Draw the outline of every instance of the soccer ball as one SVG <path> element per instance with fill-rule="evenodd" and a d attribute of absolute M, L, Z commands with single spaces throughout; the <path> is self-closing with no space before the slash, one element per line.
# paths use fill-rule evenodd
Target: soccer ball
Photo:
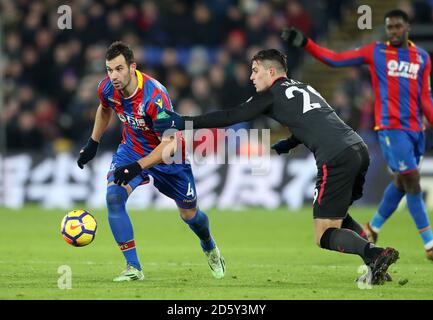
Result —
<path fill-rule="evenodd" d="M 97 229 L 97 223 L 94 217 L 88 212 L 84 210 L 74 210 L 69 212 L 68 212 L 61 222 L 61 233 L 65 241 L 69 244 L 73 246 L 79 247 L 88 245 L 94 240 Z"/>

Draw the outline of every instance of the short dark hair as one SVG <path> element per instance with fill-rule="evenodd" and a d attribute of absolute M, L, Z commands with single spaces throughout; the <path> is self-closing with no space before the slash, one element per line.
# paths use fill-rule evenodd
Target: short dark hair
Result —
<path fill-rule="evenodd" d="M 267 50 L 262 50 L 255 54 L 251 60 L 251 63 L 255 61 L 262 61 L 266 60 L 276 62 L 281 66 L 281 70 L 282 68 L 286 74 L 287 70 L 287 60 L 285 55 L 279 51 L 275 49 L 265 49 Z"/>
<path fill-rule="evenodd" d="M 407 13 L 399 9 L 394 9 L 396 10 L 389 11 L 389 12 L 385 14 L 384 19 L 385 21 L 387 18 L 394 17 L 400 17 L 402 18 L 404 22 L 409 23 L 409 17 Z"/>
<path fill-rule="evenodd" d="M 134 57 L 133 51 L 131 49 L 128 45 L 120 41 L 116 41 L 111 44 L 107 50 L 106 53 L 105 57 L 107 61 L 109 61 L 115 58 L 120 55 L 123 55 L 128 66 L 135 62 Z"/>

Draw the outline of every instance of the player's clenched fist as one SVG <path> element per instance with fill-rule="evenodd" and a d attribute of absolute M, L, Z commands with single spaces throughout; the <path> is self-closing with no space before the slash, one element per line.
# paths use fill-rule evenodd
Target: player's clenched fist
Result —
<path fill-rule="evenodd" d="M 138 162 L 133 162 L 131 164 L 117 168 L 114 173 L 114 183 L 119 184 L 117 185 L 127 184 L 143 170 Z"/>
<path fill-rule="evenodd" d="M 97 152 L 97 150 L 99 143 L 91 138 L 89 138 L 89 139 L 85 146 L 81 149 L 79 158 L 77 161 L 78 166 L 82 169 L 84 168 L 84 165 L 94 158 Z"/>

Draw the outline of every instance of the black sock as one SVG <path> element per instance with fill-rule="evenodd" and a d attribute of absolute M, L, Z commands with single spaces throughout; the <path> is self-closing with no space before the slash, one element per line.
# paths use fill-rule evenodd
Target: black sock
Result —
<path fill-rule="evenodd" d="M 364 252 L 364 261 L 367 265 L 373 262 L 380 254 L 384 249 L 380 247 L 376 247 L 373 243 L 369 242 L 368 241 L 368 245 L 365 247 Z"/>
<path fill-rule="evenodd" d="M 364 239 L 368 241 L 367 235 L 366 234 L 362 226 L 357 222 L 348 214 L 347 214 L 346 218 L 343 220 L 341 228 L 349 229 L 355 232 Z"/>
<path fill-rule="evenodd" d="M 324 233 L 321 238 L 320 243 L 322 248 L 348 254 L 357 254 L 364 260 L 365 264 L 370 264 L 380 253 L 384 249 L 373 246 L 375 244 L 370 243 L 351 230 L 345 229 L 332 228 L 328 228 Z"/>

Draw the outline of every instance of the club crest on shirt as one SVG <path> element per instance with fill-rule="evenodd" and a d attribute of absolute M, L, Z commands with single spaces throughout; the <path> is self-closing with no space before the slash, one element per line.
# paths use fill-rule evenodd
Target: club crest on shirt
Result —
<path fill-rule="evenodd" d="M 399 169 L 400 171 L 404 171 L 407 170 L 408 167 L 407 166 L 404 161 L 398 161 L 399 165 Z"/>
<path fill-rule="evenodd" d="M 138 115 L 143 116 L 145 116 L 145 106 L 143 102 L 141 102 L 138 107 Z"/>
<path fill-rule="evenodd" d="M 417 54 L 417 61 L 421 64 L 425 63 L 424 62 L 424 61 L 421 55 L 419 54 Z"/>

